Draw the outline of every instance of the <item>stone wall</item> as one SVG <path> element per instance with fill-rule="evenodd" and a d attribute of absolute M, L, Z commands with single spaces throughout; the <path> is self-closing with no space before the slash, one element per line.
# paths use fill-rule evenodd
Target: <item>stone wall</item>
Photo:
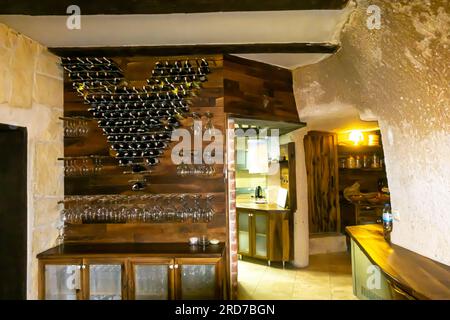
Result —
<path fill-rule="evenodd" d="M 28 299 L 37 299 L 37 263 L 36 254 L 53 246 L 57 236 L 56 224 L 59 216 L 57 205 L 57 201 L 62 198 L 64 193 L 63 174 L 63 163 L 58 163 L 57 158 L 63 155 L 63 135 L 62 122 L 58 119 L 63 113 L 63 74 L 57 57 L 48 52 L 45 47 L 0 23 L 0 123 L 26 127 L 28 132 L 28 242 L 27 295 Z"/>
<path fill-rule="evenodd" d="M 392 242 L 450 266 L 450 164 L 450 92 L 449 87 L 450 35 L 450 4 L 448 0 L 411 1 L 357 0 L 355 9 L 341 34 L 342 49 L 335 55 L 317 64 L 300 68 L 294 71 L 294 86 L 300 114 L 306 110 L 350 108 L 357 109 L 364 119 L 378 120 L 384 140 L 386 168 L 391 193 L 393 209 L 400 213 L 400 221 L 394 221 Z M 381 29 L 367 29 L 368 5 L 377 5 L 381 10 Z"/>

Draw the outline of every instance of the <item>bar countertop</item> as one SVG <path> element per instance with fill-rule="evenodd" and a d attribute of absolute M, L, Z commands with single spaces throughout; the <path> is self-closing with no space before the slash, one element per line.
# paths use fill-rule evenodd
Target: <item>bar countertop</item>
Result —
<path fill-rule="evenodd" d="M 281 207 L 274 203 L 261 203 L 263 204 L 252 202 L 237 202 L 236 207 L 239 209 L 247 209 L 251 210 L 264 211 L 277 212 L 282 213 L 289 212 L 289 209 L 284 209 L 286 208 Z"/>
<path fill-rule="evenodd" d="M 384 240 L 382 226 L 377 224 L 346 227 L 346 231 L 366 255 L 370 261 L 379 267 L 387 277 L 402 289 L 412 296 L 418 299 L 423 299 L 450 300 L 450 266 L 445 265 L 430 259 L 394 244 L 390 244 Z"/>
<path fill-rule="evenodd" d="M 163 255 L 177 257 L 219 257 L 223 255 L 225 246 L 223 242 L 216 245 L 198 246 L 192 246 L 187 243 L 90 243 L 67 243 L 47 250 L 37 255 L 39 259 L 57 258 L 74 257 L 88 257 L 92 255 L 98 256 L 102 255 L 118 257 L 125 256 L 159 256 Z"/>

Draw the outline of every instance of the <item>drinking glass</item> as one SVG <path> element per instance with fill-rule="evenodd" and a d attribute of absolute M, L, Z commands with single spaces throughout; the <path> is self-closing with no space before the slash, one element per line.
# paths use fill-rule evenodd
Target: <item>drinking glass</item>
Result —
<path fill-rule="evenodd" d="M 212 136 L 215 130 L 215 128 L 212 121 L 213 115 L 213 113 L 209 111 L 205 113 L 205 117 L 207 118 L 207 121 L 204 128 L 205 133 L 209 135 L 210 136 Z"/>

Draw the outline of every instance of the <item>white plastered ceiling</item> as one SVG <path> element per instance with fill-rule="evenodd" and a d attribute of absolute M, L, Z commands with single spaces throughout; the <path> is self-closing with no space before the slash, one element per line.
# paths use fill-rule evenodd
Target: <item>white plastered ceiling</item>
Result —
<path fill-rule="evenodd" d="M 340 31 L 353 7 L 349 5 L 343 10 L 310 10 L 288 11 L 254 12 L 232 12 L 148 15 L 81 15 L 81 30 L 71 30 L 66 27 L 67 16 L 44 16 L 0 15 L 0 21 L 31 38 L 49 47 L 97 47 L 181 45 L 204 44 L 237 44 L 260 43 L 338 43 Z M 304 65 L 318 62 L 328 56 L 327 54 L 288 54 L 272 53 L 270 54 L 239 54 L 243 57 L 291 69 Z"/>

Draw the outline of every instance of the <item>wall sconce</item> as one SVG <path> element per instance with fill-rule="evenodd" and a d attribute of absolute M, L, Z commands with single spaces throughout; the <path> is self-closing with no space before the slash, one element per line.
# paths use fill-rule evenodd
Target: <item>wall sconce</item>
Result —
<path fill-rule="evenodd" d="M 354 130 L 350 132 L 349 136 L 349 140 L 353 142 L 355 146 L 358 146 L 364 139 L 363 133 L 361 131 L 357 130 Z"/>

